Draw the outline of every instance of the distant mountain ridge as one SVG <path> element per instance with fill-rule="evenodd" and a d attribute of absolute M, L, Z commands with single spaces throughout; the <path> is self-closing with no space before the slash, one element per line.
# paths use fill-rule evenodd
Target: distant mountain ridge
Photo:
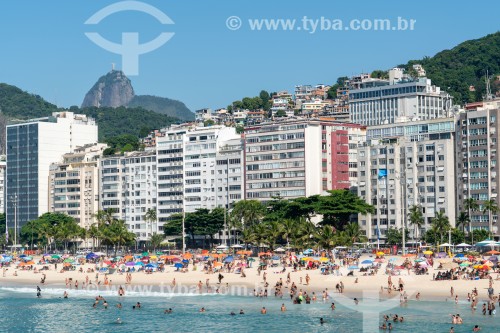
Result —
<path fill-rule="evenodd" d="M 138 107 L 158 113 L 188 121 L 194 120 L 194 114 L 182 102 L 162 97 L 146 95 L 135 95 L 133 87 L 130 80 L 122 71 L 116 70 L 112 70 L 105 75 L 100 77 L 90 90 L 86 94 L 82 104 L 82 108 L 89 107 L 118 107 L 122 106 L 129 107 Z"/>

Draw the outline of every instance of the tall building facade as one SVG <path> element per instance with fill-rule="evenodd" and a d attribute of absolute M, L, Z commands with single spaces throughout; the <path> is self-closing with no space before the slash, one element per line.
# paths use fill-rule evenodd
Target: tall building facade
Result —
<path fill-rule="evenodd" d="M 27 222 L 49 211 L 49 170 L 51 163 L 59 161 L 62 155 L 70 152 L 80 146 L 97 142 L 98 136 L 98 128 L 93 119 L 83 115 L 75 114 L 71 112 L 55 112 L 52 116 L 28 121 L 23 123 L 7 126 L 6 133 L 7 137 L 6 144 L 7 159 L 6 174 L 7 181 L 5 189 L 6 215 L 8 225 L 13 228 L 16 222 L 18 230 Z M 16 212 L 17 221 L 13 220 Z"/>
<path fill-rule="evenodd" d="M 148 221 L 145 217 L 148 210 L 152 209 L 156 211 L 157 207 L 157 167 L 156 154 L 153 150 L 144 152 L 131 152 L 121 156 L 115 156 L 103 157 L 100 161 L 100 193 L 101 197 L 100 206 L 102 210 L 112 210 L 114 218 L 124 220 L 128 229 L 136 234 L 136 239 L 138 242 L 148 240 L 152 234 L 158 231 L 158 225 L 157 221 Z"/>
<path fill-rule="evenodd" d="M 285 120 L 245 128 L 244 146 L 245 150 L 245 199 L 254 199 L 266 201 L 276 196 L 286 199 L 321 194 L 328 190 L 351 187 L 349 170 L 355 161 L 348 158 L 356 156 L 349 154 L 350 144 L 364 140 L 364 126 L 352 124 L 339 123 L 325 118 Z"/>
<path fill-rule="evenodd" d="M 3 156 L 0 156 L 0 213 L 5 213 L 5 185 L 6 165 L 6 160 L 5 155 L 1 155 Z"/>
<path fill-rule="evenodd" d="M 455 122 L 453 118 L 446 118 L 426 121 L 412 122 L 368 127 L 366 145 L 358 148 L 359 165 L 358 174 L 358 195 L 367 202 L 375 206 L 376 210 L 375 214 L 359 215 L 358 219 L 360 226 L 365 232 L 370 241 L 384 241 L 389 228 L 401 229 L 403 225 L 410 230 L 410 237 L 417 238 L 430 228 L 431 221 L 437 212 L 443 212 L 449 219 L 451 226 L 455 225 L 455 167 L 454 150 Z M 417 206 L 423 214 L 425 222 L 420 231 L 410 224 L 408 214 L 412 206 Z"/>
<path fill-rule="evenodd" d="M 498 158 L 499 147 L 500 113 L 500 99 L 492 101 L 487 101 L 466 106 L 466 110 L 458 114 L 457 123 L 457 133 L 456 150 L 458 183 L 456 195 L 457 205 L 457 213 L 462 211 L 470 214 L 471 226 L 473 230 L 478 229 L 490 230 L 498 237 L 497 213 L 490 213 L 484 210 L 484 203 L 489 200 L 493 200 L 500 206 L 498 192 L 500 188 Z M 463 203 L 469 198 L 475 199 L 479 205 L 479 209 L 469 212 Z"/>
<path fill-rule="evenodd" d="M 424 78 L 418 78 L 414 80 L 370 80 L 365 83 L 360 83 L 355 86 L 359 89 L 351 89 L 349 92 L 349 109 L 351 122 L 371 126 L 417 120 L 425 120 L 448 116 L 451 110 L 451 96 L 437 87 L 431 84 L 431 80 Z"/>
<path fill-rule="evenodd" d="M 87 229 L 95 222 L 94 217 L 99 208 L 99 159 L 102 155 L 103 151 L 107 148 L 107 144 L 91 144 L 81 147 L 79 147 L 72 152 L 62 156 L 62 162 L 51 164 L 49 174 L 49 208 L 50 212 L 55 212 L 64 213 L 74 218 L 77 223 L 83 228 Z"/>

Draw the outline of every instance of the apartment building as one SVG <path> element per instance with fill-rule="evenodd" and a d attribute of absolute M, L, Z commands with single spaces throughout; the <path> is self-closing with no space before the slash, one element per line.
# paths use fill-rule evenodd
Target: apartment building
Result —
<path fill-rule="evenodd" d="M 5 189 L 5 185 L 6 165 L 6 159 L 5 155 L 1 155 L 0 158 L 0 213 L 5 213 L 5 203 L 4 199 L 5 199 L 4 195 Z"/>
<path fill-rule="evenodd" d="M 339 123 L 327 118 L 312 118 L 308 119 L 287 119 L 245 128 L 244 144 L 245 148 L 245 199 L 254 199 L 266 201 L 277 195 L 285 199 L 321 194 L 328 190 L 351 187 L 349 170 L 351 166 L 355 176 L 356 167 L 354 159 L 350 162 L 349 157 L 355 158 L 355 154 L 349 155 L 350 144 L 356 144 L 364 139 L 364 127 L 360 125 Z"/>
<path fill-rule="evenodd" d="M 223 171 L 221 168 L 217 169 L 217 163 L 223 166 L 224 160 L 224 156 L 230 156 L 229 152 L 226 154 L 220 154 L 221 147 L 225 146 L 229 140 L 238 140 L 241 136 L 237 134 L 235 128 L 220 126 L 213 126 L 204 128 L 196 128 L 186 133 L 186 139 L 184 143 L 184 205 L 186 212 L 193 212 L 197 209 L 202 208 L 211 209 L 225 205 L 227 201 L 218 202 L 218 196 L 226 193 L 230 189 L 226 189 L 227 179 L 219 178 L 219 171 Z M 231 170 L 234 178 L 236 175 L 234 169 L 238 168 L 240 180 L 241 178 L 241 157 L 235 157 L 235 159 L 230 159 L 226 169 L 223 173 L 228 175 Z M 242 185 L 240 182 L 239 186 L 241 190 Z M 217 190 L 221 189 L 222 193 Z M 222 183 L 218 182 L 222 179 Z"/>
<path fill-rule="evenodd" d="M 408 121 L 436 119 L 435 118 L 450 116 L 452 101 L 451 96 L 436 86 L 432 85 L 431 80 L 426 78 L 419 78 L 413 79 L 405 77 L 401 77 L 397 69 L 389 70 L 390 80 L 370 79 L 365 79 L 355 83 L 356 89 L 352 88 L 349 92 L 349 109 L 351 122 L 372 126 Z"/>
<path fill-rule="evenodd" d="M 124 220 L 128 229 L 136 234 L 136 240 L 139 242 L 148 240 L 152 234 L 161 230 L 157 221 L 146 221 L 145 215 L 149 209 L 157 210 L 157 161 L 156 152 L 152 151 L 146 152 L 131 152 L 124 155 L 116 155 L 104 157 L 100 160 L 100 209 L 105 210 L 109 209 L 113 211 L 113 216 L 118 219 Z"/>
<path fill-rule="evenodd" d="M 73 217 L 80 227 L 88 229 L 95 221 L 94 216 L 97 212 L 99 208 L 99 159 L 102 155 L 103 151 L 107 148 L 107 144 L 91 144 L 76 148 L 72 153 L 63 154 L 61 162 L 51 164 L 49 174 L 49 211 L 63 213 Z"/>
<path fill-rule="evenodd" d="M 9 227 L 14 228 L 14 217 L 16 209 L 18 231 L 26 223 L 49 211 L 49 171 L 51 163 L 60 161 L 62 155 L 70 152 L 81 146 L 97 142 L 98 136 L 98 128 L 94 120 L 85 115 L 75 114 L 71 112 L 55 112 L 52 116 L 31 120 L 22 123 L 6 126 L 6 150 L 7 154 L 5 195 L 6 205 L 6 217 Z"/>
<path fill-rule="evenodd" d="M 457 191 L 456 195 L 457 205 L 457 213 L 461 211 L 468 212 L 463 202 L 469 198 L 475 199 L 479 205 L 479 210 L 470 212 L 472 225 L 472 229 L 483 229 L 490 230 L 498 237 L 497 213 L 490 214 L 483 209 L 485 201 L 494 200 L 499 205 L 498 191 L 500 186 L 499 179 L 499 168 L 498 164 L 499 140 L 498 132 L 500 128 L 500 99 L 488 101 L 467 105 L 465 110 L 457 115 L 457 138 L 456 142 L 457 176 Z"/>
<path fill-rule="evenodd" d="M 358 195 L 367 202 L 375 206 L 376 210 L 375 214 L 359 215 L 358 219 L 360 226 L 365 232 L 370 241 L 379 241 L 384 243 L 388 228 L 401 228 L 404 224 L 410 231 L 410 237 L 419 237 L 430 228 L 431 221 L 437 212 L 443 212 L 447 215 L 452 226 L 455 224 L 455 165 L 454 152 L 455 122 L 453 117 L 433 120 L 367 127 L 367 144 L 358 148 Z M 415 205 L 421 210 L 425 219 L 425 223 L 420 230 L 415 230 L 408 220 L 409 208 Z"/>

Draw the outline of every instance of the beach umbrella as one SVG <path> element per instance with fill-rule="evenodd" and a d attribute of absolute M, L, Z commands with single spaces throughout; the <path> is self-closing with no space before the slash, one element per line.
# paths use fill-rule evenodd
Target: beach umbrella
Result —
<path fill-rule="evenodd" d="M 184 260 L 183 258 L 182 263 L 189 263 L 189 260 L 185 259 Z"/>
<path fill-rule="evenodd" d="M 173 262 L 180 262 L 180 259 L 176 257 L 175 257 L 170 260 Z"/>
<path fill-rule="evenodd" d="M 378 256 L 383 256 L 386 254 L 384 252 L 380 252 L 380 251 L 375 254 Z"/>
<path fill-rule="evenodd" d="M 278 260 L 281 258 L 278 256 L 274 256 L 270 259 L 274 260 Z"/>
<path fill-rule="evenodd" d="M 248 260 L 249 262 L 253 262 L 256 260 L 253 258 L 249 258 Z"/>
<path fill-rule="evenodd" d="M 500 252 L 495 250 L 492 250 L 487 252 L 484 254 L 491 255 L 496 255 L 500 254 Z"/>
<path fill-rule="evenodd" d="M 106 254 L 102 252 L 95 252 L 94 254 L 98 256 L 103 256 Z"/>
<path fill-rule="evenodd" d="M 55 255 L 57 254 L 53 255 L 50 257 L 53 259 L 59 259 L 62 257 L 59 255 Z"/>
<path fill-rule="evenodd" d="M 143 257 L 148 256 L 149 256 L 149 253 L 146 251 L 142 253 L 142 255 Z"/>
<path fill-rule="evenodd" d="M 92 253 L 88 253 L 90 254 L 87 254 L 85 258 L 88 259 L 94 259 L 100 256 L 96 255 L 98 254 Z"/>
<path fill-rule="evenodd" d="M 135 266 L 135 262 L 131 261 L 128 262 L 127 263 L 126 261 L 125 266 L 130 267 Z"/>
<path fill-rule="evenodd" d="M 235 244 L 230 247 L 232 248 L 243 248 L 243 246 L 238 244 Z"/>
<path fill-rule="evenodd" d="M 227 249 L 229 247 L 225 245 L 220 245 L 216 247 L 216 249 L 221 250 Z"/>
<path fill-rule="evenodd" d="M 153 256 L 148 257 L 153 260 L 157 260 L 159 258 L 155 255 L 151 255 Z"/>
<path fill-rule="evenodd" d="M 26 265 L 33 265 L 36 263 L 33 261 L 30 261 L 26 262 Z"/>
<path fill-rule="evenodd" d="M 123 259 L 129 260 L 133 259 L 133 256 L 131 255 L 127 255 L 123 257 L 125 258 Z"/>
<path fill-rule="evenodd" d="M 419 266 L 424 268 L 428 266 L 427 262 L 419 262 L 418 264 Z"/>
<path fill-rule="evenodd" d="M 456 254 L 455 257 L 459 258 L 463 258 L 464 256 L 464 254 L 460 253 L 461 254 Z"/>
<path fill-rule="evenodd" d="M 23 254 L 18 257 L 20 258 L 24 258 L 28 256 L 24 254 Z"/>
<path fill-rule="evenodd" d="M 307 249 L 302 252 L 305 254 L 309 254 L 313 253 L 313 250 L 311 249 Z"/>
<path fill-rule="evenodd" d="M 329 260 L 329 259 L 325 257 L 322 257 L 318 260 L 321 262 L 328 262 Z"/>
<path fill-rule="evenodd" d="M 444 244 L 440 244 L 439 247 L 451 247 L 452 245 L 448 243 L 442 243 Z"/>
<path fill-rule="evenodd" d="M 286 250 L 284 248 L 280 247 L 276 249 L 275 248 L 275 252 L 285 252 Z"/>
<path fill-rule="evenodd" d="M 214 267 L 219 267 L 223 265 L 221 262 L 215 262 L 213 263 Z"/>
<path fill-rule="evenodd" d="M 68 258 L 63 261 L 66 263 L 72 263 L 75 261 L 72 259 Z"/>
<path fill-rule="evenodd" d="M 225 264 L 226 263 L 230 263 L 233 262 L 234 258 L 232 256 L 228 256 L 228 257 L 224 259 Z"/>
<path fill-rule="evenodd" d="M 144 266 L 144 263 L 140 261 L 139 261 L 135 263 L 135 266 Z"/>
<path fill-rule="evenodd" d="M 362 260 L 361 264 L 372 264 L 373 262 L 373 260 L 368 259 L 363 261 Z"/>
<path fill-rule="evenodd" d="M 190 253 L 188 252 L 184 254 L 183 257 L 185 259 L 191 259 L 193 255 Z"/>
<path fill-rule="evenodd" d="M 359 267 L 355 265 L 351 266 L 350 267 L 349 265 L 348 270 L 355 270 L 359 269 Z"/>
<path fill-rule="evenodd" d="M 470 262 L 463 262 L 458 265 L 461 267 L 468 267 L 470 264 Z"/>
<path fill-rule="evenodd" d="M 477 246 L 481 247 L 485 246 L 489 246 L 493 247 L 498 245 L 497 244 L 495 241 L 491 240 L 486 240 L 479 242 L 474 245 Z"/>
<path fill-rule="evenodd" d="M 183 266 L 183 264 L 181 263 L 176 263 L 175 262 L 174 267 L 178 268 L 182 268 Z"/>
<path fill-rule="evenodd" d="M 377 259 L 375 259 L 374 262 L 380 263 L 384 262 L 384 260 L 379 258 Z"/>
<path fill-rule="evenodd" d="M 33 257 L 31 256 L 27 256 L 23 258 L 23 260 L 28 261 L 33 259 Z"/>
<path fill-rule="evenodd" d="M 154 268 L 159 267 L 155 264 L 151 264 L 151 263 L 144 266 L 147 268 Z"/>
<path fill-rule="evenodd" d="M 428 255 L 432 255 L 433 253 L 433 251 L 427 250 L 422 252 L 424 253 L 422 254 Z"/>
<path fill-rule="evenodd" d="M 457 245 L 455 246 L 457 247 L 471 247 L 471 245 L 466 243 L 461 243 Z"/>

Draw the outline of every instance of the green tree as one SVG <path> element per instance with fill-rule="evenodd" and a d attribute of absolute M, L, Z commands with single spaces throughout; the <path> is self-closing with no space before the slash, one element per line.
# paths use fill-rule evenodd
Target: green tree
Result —
<path fill-rule="evenodd" d="M 499 208 L 495 200 L 491 199 L 486 201 L 483 204 L 483 214 L 489 213 L 488 214 L 488 229 L 490 233 L 490 234 L 489 238 L 492 239 L 492 228 L 493 216 L 498 214 Z"/>
<path fill-rule="evenodd" d="M 380 70 L 375 70 L 371 73 L 370 77 L 373 78 L 383 79 L 387 79 L 389 78 L 388 71 Z"/>
<path fill-rule="evenodd" d="M 402 231 L 398 229 L 391 227 L 387 230 L 386 239 L 386 243 L 389 245 L 401 245 L 402 243 Z"/>
<path fill-rule="evenodd" d="M 417 238 L 417 236 L 420 236 L 420 231 L 425 222 L 425 220 L 422 212 L 422 208 L 418 205 L 414 205 L 409 208 L 409 218 L 410 226 L 411 224 L 414 228 L 414 238 Z"/>
<path fill-rule="evenodd" d="M 325 225 L 316 231 L 316 238 L 318 246 L 324 249 L 329 250 L 330 250 L 336 246 L 338 241 L 338 238 L 332 226 L 326 225 Z"/>
<path fill-rule="evenodd" d="M 328 196 L 319 196 L 319 201 L 315 212 L 323 215 L 323 219 L 322 224 L 334 226 L 337 230 L 341 230 L 346 223 L 348 223 L 351 215 L 360 213 L 361 214 L 374 213 L 374 207 L 368 204 L 362 199 L 349 190 L 330 190 Z"/>
<path fill-rule="evenodd" d="M 479 205 L 475 199 L 471 197 L 464 200 L 464 208 L 467 210 L 469 218 L 469 228 L 468 232 L 470 233 L 472 244 L 474 241 L 474 235 L 472 232 L 472 221 L 471 217 L 473 212 L 477 211 L 479 209 Z"/>
<path fill-rule="evenodd" d="M 352 223 L 349 223 L 344 226 L 344 230 L 345 234 L 348 239 L 349 245 L 352 245 L 357 242 L 367 242 L 367 238 L 364 233 L 359 226 L 359 224 L 355 222 L 350 222 Z"/>
<path fill-rule="evenodd" d="M 468 226 L 470 222 L 469 216 L 467 212 L 461 211 L 457 217 L 456 220 L 456 226 L 457 228 L 462 227 L 462 232 L 465 233 L 465 229 L 467 225 Z"/>
<path fill-rule="evenodd" d="M 445 213 L 440 211 L 436 213 L 434 218 L 432 218 L 431 223 L 433 230 L 436 234 L 438 237 L 440 242 L 442 243 L 443 241 L 443 235 L 448 232 L 449 229 L 451 228 L 448 217 L 444 214 Z"/>
<path fill-rule="evenodd" d="M 264 216 L 265 210 L 264 206 L 260 202 L 256 200 L 243 200 L 236 202 L 231 213 L 232 218 L 234 218 L 242 222 L 243 229 L 259 223 Z"/>
<path fill-rule="evenodd" d="M 154 225 L 157 221 L 157 213 L 156 209 L 152 208 L 151 208 L 147 210 L 144 216 L 144 220 L 146 221 L 149 226 L 150 234 L 151 235 L 155 232 L 153 229 Z"/>
<path fill-rule="evenodd" d="M 156 252 L 156 249 L 160 247 L 162 243 L 165 238 L 164 234 L 159 234 L 155 232 L 151 235 L 150 239 L 151 245 L 153 249 L 154 252 Z"/>

